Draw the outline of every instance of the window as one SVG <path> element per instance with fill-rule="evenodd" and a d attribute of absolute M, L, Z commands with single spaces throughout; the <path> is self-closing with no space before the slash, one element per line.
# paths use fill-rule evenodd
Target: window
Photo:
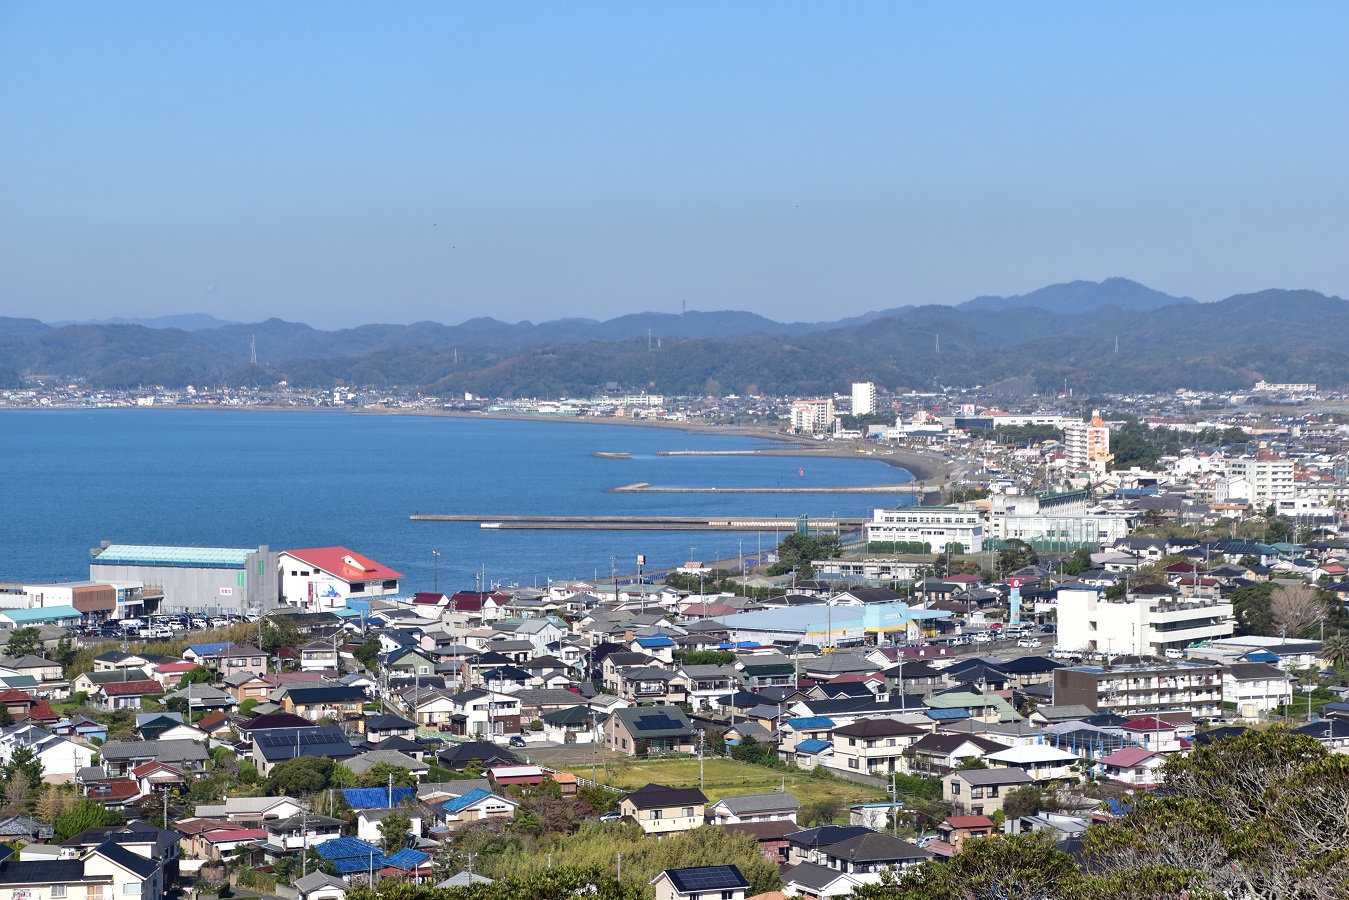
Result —
<path fill-rule="evenodd" d="M 694 809 L 691 807 L 684 807 L 682 811 L 683 818 L 690 818 L 694 816 Z"/>
<path fill-rule="evenodd" d="M 970 795 L 971 799 L 982 799 L 984 795 L 982 788 L 977 786 L 972 788 Z"/>
<path fill-rule="evenodd" d="M 734 900 L 735 896 L 735 891 L 722 891 L 721 896 L 722 900 Z"/>
<path fill-rule="evenodd" d="M 51 887 L 51 898 L 66 898 L 66 885 L 62 884 L 53 884 Z"/>
<path fill-rule="evenodd" d="M 142 885 L 139 883 L 126 883 L 123 887 L 123 894 L 130 896 L 140 896 L 142 891 Z"/>
<path fill-rule="evenodd" d="M 261 658 L 256 658 L 256 657 L 251 660 L 251 665 L 256 666 L 260 666 L 263 662 Z"/>
<path fill-rule="evenodd" d="M 103 885 L 93 884 L 95 885 L 88 885 L 86 889 L 88 900 L 102 900 L 104 891 L 103 889 Z"/>
<path fill-rule="evenodd" d="M 858 763 L 857 759 L 853 758 L 849 760 L 849 768 L 854 769 L 858 769 Z"/>
<path fill-rule="evenodd" d="M 856 741 L 855 739 L 850 737 L 848 743 L 849 741 L 849 746 L 856 746 Z"/>
<path fill-rule="evenodd" d="M 959 781 L 953 781 L 951 784 L 951 792 L 953 796 L 959 796 L 961 793 L 961 785 Z"/>
<path fill-rule="evenodd" d="M 650 818 L 654 820 L 658 820 L 662 819 L 663 810 L 658 809 L 651 811 Z"/>
<path fill-rule="evenodd" d="M 997 798 L 999 795 L 999 787 L 995 786 L 991 786 L 986 789 L 986 796 L 989 798 Z"/>

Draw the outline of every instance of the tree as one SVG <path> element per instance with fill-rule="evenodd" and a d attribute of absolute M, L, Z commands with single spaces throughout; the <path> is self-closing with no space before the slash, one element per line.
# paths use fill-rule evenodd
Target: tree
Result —
<path fill-rule="evenodd" d="M 4 777 L 9 781 L 21 775 L 29 785 L 41 784 L 44 772 L 44 766 L 31 746 L 21 744 L 15 747 L 9 762 L 4 768 Z"/>
<path fill-rule="evenodd" d="M 25 627 L 13 631 L 10 635 L 5 647 L 5 654 L 12 658 L 17 658 L 38 653 L 42 649 L 43 643 L 40 630 L 35 627 Z"/>
<path fill-rule="evenodd" d="M 1038 561 L 1038 556 L 1033 548 L 1024 541 L 1014 538 L 1006 541 L 1006 547 L 998 552 L 997 557 L 998 570 L 1000 574 L 1005 575 L 1019 570 L 1028 566 L 1035 565 Z"/>
<path fill-rule="evenodd" d="M 1057 849 L 1050 838 L 1041 833 L 971 840 L 964 843 L 962 851 L 940 865 L 927 863 L 898 875 L 889 870 L 883 872 L 881 883 L 863 885 L 853 890 L 853 900 L 955 900 L 1061 900 L 1088 896 L 1084 876 L 1071 855 Z"/>
<path fill-rule="evenodd" d="M 214 679 L 214 674 L 209 668 L 198 665 L 181 675 L 178 684 L 178 690 L 186 689 L 189 684 L 210 684 Z"/>
<path fill-rule="evenodd" d="M 408 836 L 412 829 L 412 822 L 410 816 L 399 810 L 395 809 L 390 811 L 380 824 L 382 850 L 390 856 L 406 846 Z"/>
<path fill-rule="evenodd" d="M 1078 549 L 1062 563 L 1062 570 L 1066 575 L 1076 576 L 1092 568 L 1093 565 L 1090 550 L 1084 547 Z"/>
<path fill-rule="evenodd" d="M 0 703 L 0 727 L 8 727 L 14 724 L 13 716 L 7 705 Z"/>
<path fill-rule="evenodd" d="M 326 757 L 299 757 L 278 763 L 264 783 L 264 789 L 267 794 L 277 794 L 293 796 L 320 791 L 328 788 L 335 766 L 334 760 Z"/>
<path fill-rule="evenodd" d="M 1349 636 L 1341 631 L 1327 637 L 1323 645 L 1323 656 L 1328 661 L 1338 670 L 1349 666 Z"/>
<path fill-rule="evenodd" d="M 359 777 L 359 783 L 363 786 L 387 786 L 391 775 L 395 786 L 415 787 L 418 783 L 416 776 L 408 769 L 396 766 L 386 762 L 380 762 L 373 766 Z"/>
<path fill-rule="evenodd" d="M 1267 582 L 1258 584 L 1242 586 L 1233 592 L 1232 599 L 1238 634 L 1249 635 L 1271 636 L 1276 633 L 1271 606 L 1271 598 L 1276 585 Z"/>
<path fill-rule="evenodd" d="M 62 814 L 55 822 L 56 839 L 63 841 L 90 828 L 118 826 L 124 824 L 124 819 L 116 813 L 106 809 L 103 805 L 89 798 L 83 798 Z"/>
<path fill-rule="evenodd" d="M 62 814 L 66 811 L 73 799 L 66 794 L 58 784 L 45 784 L 36 804 L 34 815 L 40 821 L 53 825 Z"/>
<path fill-rule="evenodd" d="M 373 672 L 377 669 L 378 657 L 382 649 L 381 641 L 376 637 L 367 640 L 353 651 L 353 656 L 368 670 Z"/>
<path fill-rule="evenodd" d="M 1282 585 L 1275 588 L 1271 596 L 1271 613 L 1275 627 L 1283 634 L 1292 637 L 1297 637 L 1305 630 L 1323 619 L 1325 612 L 1318 589 L 1308 584 Z"/>
<path fill-rule="evenodd" d="M 1043 791 L 1038 787 L 1032 784 L 1008 791 L 1003 800 L 1003 810 L 1006 817 L 1013 818 L 1037 814 L 1040 810 L 1043 803 Z"/>
<path fill-rule="evenodd" d="M 280 615 L 266 616 L 261 620 L 263 625 L 260 629 L 262 636 L 262 646 L 269 654 L 273 654 L 282 647 L 295 647 L 300 641 L 301 637 L 298 627 L 289 616 Z"/>

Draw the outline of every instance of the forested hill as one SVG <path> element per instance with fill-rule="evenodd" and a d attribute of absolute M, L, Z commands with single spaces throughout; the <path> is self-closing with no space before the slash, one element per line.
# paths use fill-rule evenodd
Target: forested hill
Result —
<path fill-rule="evenodd" d="M 1312 382 L 1331 388 L 1349 385 L 1349 353 L 1339 336 L 1349 327 L 1349 302 L 1310 291 L 1271 290 L 1204 304 L 1183 299 L 1157 306 L 1168 296 L 1121 278 L 1092 286 L 1090 282 L 1055 286 L 1015 298 L 983 298 L 961 306 L 908 306 L 832 323 L 780 323 L 748 312 L 642 313 L 604 322 L 574 319 L 538 324 L 476 319 L 452 327 L 431 322 L 325 331 L 279 320 L 192 330 L 108 324 L 51 327 L 30 319 L 0 319 L 0 386 L 14 383 L 20 374 L 86 378 L 97 387 L 270 384 L 282 379 L 302 387 L 354 386 L 423 388 L 445 394 L 467 391 L 484 396 L 582 396 L 612 381 L 623 387 L 672 394 L 699 392 L 805 394 L 837 391 L 852 380 L 872 380 L 889 389 L 1006 384 L 1048 391 L 1068 383 L 1080 391 L 1169 391 L 1179 387 L 1221 390 L 1247 388 L 1258 380 Z M 248 365 L 250 345 L 255 339 L 260 366 Z"/>

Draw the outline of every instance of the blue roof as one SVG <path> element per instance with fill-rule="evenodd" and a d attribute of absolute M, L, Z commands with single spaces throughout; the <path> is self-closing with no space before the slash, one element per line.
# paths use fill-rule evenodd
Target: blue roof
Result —
<path fill-rule="evenodd" d="M 430 859 L 429 854 L 409 848 L 406 848 L 384 859 L 385 865 L 407 870 L 415 868 Z"/>
<path fill-rule="evenodd" d="M 198 656 L 207 656 L 215 654 L 230 646 L 232 642 L 212 642 L 196 644 L 191 644 L 188 649 Z"/>
<path fill-rule="evenodd" d="M 1264 649 L 1259 649 L 1244 654 L 1240 659 L 1248 662 L 1277 663 L 1281 660 L 1276 654 Z"/>
<path fill-rule="evenodd" d="M 395 787 L 391 790 L 385 787 L 344 789 L 343 794 L 348 804 L 354 809 L 381 809 L 396 808 L 406 799 L 415 799 L 415 788 L 409 787 Z M 390 804 L 390 793 L 393 797 Z"/>
<path fill-rule="evenodd" d="M 830 742 L 817 739 L 810 739 L 801 742 L 796 745 L 794 749 L 796 752 L 811 753 L 819 753 L 831 746 Z"/>
<path fill-rule="evenodd" d="M 801 730 L 827 728 L 832 728 L 836 725 L 833 720 L 825 716 L 811 716 L 794 718 L 784 723 L 782 727 L 797 730 Z"/>
<path fill-rule="evenodd" d="M 354 837 L 341 837 L 312 845 L 317 852 L 323 859 L 343 859 L 355 857 L 363 857 L 368 864 L 370 852 L 375 850 L 377 865 L 383 858 L 380 849 L 374 845 Z"/>
<path fill-rule="evenodd" d="M 674 642 L 667 636 L 662 634 L 651 636 L 638 638 L 636 642 L 639 646 L 646 648 L 662 648 L 674 646 Z"/>
<path fill-rule="evenodd" d="M 27 609 L 15 608 L 3 610 L 3 615 L 16 624 L 22 624 L 38 622 L 50 622 L 68 619 L 82 619 L 82 614 L 72 606 L 65 606 L 44 607 Z"/>
<path fill-rule="evenodd" d="M 457 813 L 471 805 L 491 795 L 491 791 L 481 788 L 476 788 L 463 795 L 441 804 L 441 808 L 453 813 Z"/>
<path fill-rule="evenodd" d="M 944 709 L 929 709 L 925 710 L 925 714 L 930 718 L 934 720 L 953 720 L 970 718 L 970 713 L 968 709 L 957 707 Z"/>
<path fill-rule="evenodd" d="M 248 556 L 258 552 L 257 548 L 250 549 L 232 548 L 212 548 L 113 544 L 97 552 L 92 562 L 97 565 L 119 565 L 165 567 L 218 568 L 241 569 L 245 566 Z"/>

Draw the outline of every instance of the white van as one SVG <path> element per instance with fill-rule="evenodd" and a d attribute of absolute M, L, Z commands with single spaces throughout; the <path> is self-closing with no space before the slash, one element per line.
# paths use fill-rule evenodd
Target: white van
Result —
<path fill-rule="evenodd" d="M 1185 650 L 1178 648 L 1166 648 L 1164 651 L 1165 658 L 1171 660 L 1182 660 L 1185 656 Z"/>
<path fill-rule="evenodd" d="M 146 627 L 146 623 L 140 619 L 133 618 L 121 620 L 119 624 L 121 628 L 124 632 L 138 632 Z"/>

